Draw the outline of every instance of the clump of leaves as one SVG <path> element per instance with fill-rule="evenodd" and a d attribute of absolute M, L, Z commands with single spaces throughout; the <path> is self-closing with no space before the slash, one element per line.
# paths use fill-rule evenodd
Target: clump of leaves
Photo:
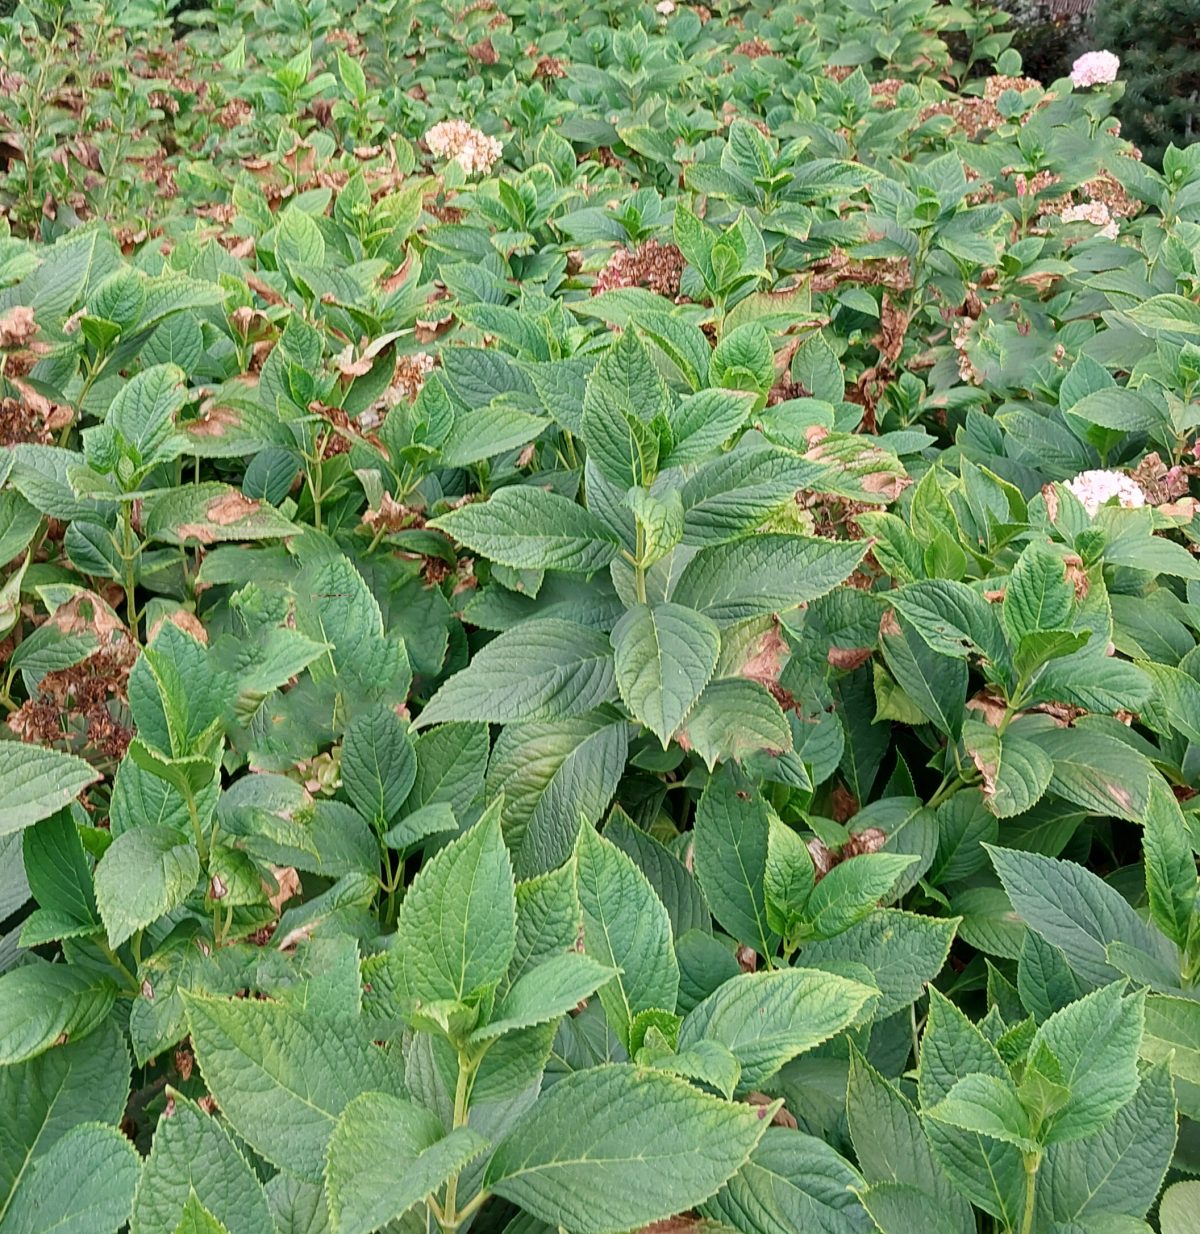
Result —
<path fill-rule="evenodd" d="M 348 3 L 106 11 L 25 1 L 5 20 L 0 269 L 0 1104 L 13 1115 L 0 1152 L 0 1226 L 23 1233 L 506 1231 L 893 1234 L 1105 1234 L 1190 1228 L 1196 1167 L 1200 683 L 1196 157 L 1172 148 L 1153 172 L 1108 119 L 1120 85 L 1082 91 L 1026 79 L 997 14 L 931 4 L 748 3 L 734 13 L 613 1 L 571 10 Z M 445 120 L 488 156 L 458 161 L 426 133 Z"/>

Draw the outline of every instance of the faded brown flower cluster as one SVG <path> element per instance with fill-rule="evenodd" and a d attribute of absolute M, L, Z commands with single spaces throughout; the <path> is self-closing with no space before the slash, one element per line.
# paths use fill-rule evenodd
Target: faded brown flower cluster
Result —
<path fill-rule="evenodd" d="M 686 263 L 680 250 L 674 244 L 665 244 L 655 239 L 649 239 L 640 244 L 635 250 L 622 249 L 615 252 L 597 276 L 592 291 L 593 296 L 612 289 L 641 287 L 673 300 L 678 294 L 681 276 Z"/>
<path fill-rule="evenodd" d="M 22 741 L 66 749 L 115 763 L 123 757 L 134 732 L 126 722 L 127 684 L 137 653 L 125 627 L 101 597 L 91 592 L 81 592 L 55 610 L 45 623 L 66 636 L 92 634 L 98 646 L 79 664 L 45 674 L 37 685 L 36 693 L 8 717 L 8 726 Z"/>

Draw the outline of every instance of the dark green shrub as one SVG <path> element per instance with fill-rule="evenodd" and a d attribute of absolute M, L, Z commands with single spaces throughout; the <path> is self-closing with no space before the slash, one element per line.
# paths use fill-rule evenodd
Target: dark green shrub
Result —
<path fill-rule="evenodd" d="M 1122 79 L 1126 84 L 1125 94 L 1117 109 L 1125 135 L 1143 149 L 1147 161 L 1158 164 L 1167 144 L 1185 145 L 1195 139 L 1200 120 L 1200 0 L 1101 0 L 1094 13 L 1092 46 L 1111 50 L 1122 59 Z"/>

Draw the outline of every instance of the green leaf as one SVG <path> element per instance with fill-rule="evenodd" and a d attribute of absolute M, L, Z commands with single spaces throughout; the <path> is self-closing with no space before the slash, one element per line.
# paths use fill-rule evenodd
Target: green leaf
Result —
<path fill-rule="evenodd" d="M 711 681 L 687 718 L 679 736 L 681 744 L 686 740 L 711 771 L 720 760 L 743 760 L 764 751 L 768 757 L 790 753 L 792 746 L 792 729 L 773 695 L 757 681 L 736 677 Z"/>
<path fill-rule="evenodd" d="M 1021 554 L 1007 582 L 1002 607 L 1002 616 L 1010 638 L 1014 643 L 1029 633 L 1057 629 L 1068 625 L 1074 602 L 1074 589 L 1067 579 L 1064 560 L 1040 542 L 1032 542 Z"/>
<path fill-rule="evenodd" d="M 186 439 L 175 433 L 175 418 L 184 405 L 187 396 L 184 371 L 172 364 L 163 364 L 150 367 L 137 374 L 117 392 L 109 406 L 105 419 L 134 450 L 141 466 L 175 457 L 186 449 Z"/>
<path fill-rule="evenodd" d="M 17 831 L 50 816 L 73 801 L 84 788 L 100 779 L 100 775 L 83 759 L 41 747 L 11 741 L 4 743 L 0 763 L 0 836 Z"/>
<path fill-rule="evenodd" d="M 80 1040 L 92 1032 L 105 1020 L 117 997 L 117 988 L 105 974 L 58 963 L 35 962 L 14 969 L 0 976 L 0 1065 L 12 1065 L 31 1059 L 54 1047 Z"/>
<path fill-rule="evenodd" d="M 399 1218 L 430 1195 L 487 1146 L 487 1140 L 467 1127 L 459 1127 L 446 1136 L 438 1116 L 402 1098 L 371 1092 L 357 1097 L 346 1106 L 329 1141 L 326 1187 L 333 1229 L 339 1234 L 368 1234 Z"/>
<path fill-rule="evenodd" d="M 496 740 L 487 773 L 487 793 L 492 799 L 502 796 L 501 820 L 517 877 L 525 878 L 562 865 L 573 849 L 581 820 L 591 827 L 599 820 L 616 791 L 626 764 L 630 725 L 615 709 L 601 708 L 582 716 L 558 720 L 505 726 Z"/>
<path fill-rule="evenodd" d="M 45 939 L 67 937 L 93 932 L 100 925 L 93 891 L 92 872 L 72 812 L 68 808 L 24 830 L 22 837 L 23 858 L 29 888 L 39 907 L 23 926 L 22 937 L 26 946 L 31 945 L 30 937 L 37 930 Z M 46 933 L 50 921 L 58 923 Z"/>
<path fill-rule="evenodd" d="M 1164 1194 L 1160 1205 L 1159 1216 L 1162 1234 L 1196 1234 L 1197 1226 L 1195 1215 L 1200 1207 L 1200 1181 L 1184 1181 L 1173 1184 Z"/>
<path fill-rule="evenodd" d="M 699 610 L 722 628 L 755 617 L 784 612 L 825 595 L 851 574 L 865 554 L 865 544 L 778 534 L 761 534 L 749 539 L 703 548 L 686 566 L 671 598 L 678 605 Z"/>
<path fill-rule="evenodd" d="M 194 1197 L 232 1234 L 259 1234 L 270 1229 L 270 1215 L 261 1183 L 220 1120 L 202 1112 L 198 1106 L 178 1092 L 168 1090 L 169 1115 L 160 1117 L 134 1200 L 129 1234 L 155 1234 L 176 1228 Z"/>
<path fill-rule="evenodd" d="M 937 919 L 896 909 L 881 909 L 830 939 L 805 943 L 797 957 L 796 964 L 843 974 L 857 971 L 850 966 L 861 966 L 868 970 L 880 995 L 873 1009 L 877 1021 L 906 1008 L 923 994 L 924 989 L 939 973 L 946 960 L 958 924 L 956 919 Z"/>
<path fill-rule="evenodd" d="M 615 807 L 604 825 L 604 836 L 629 856 L 645 874 L 656 894 L 666 908 L 671 921 L 673 934 L 676 939 L 692 928 L 711 933 L 711 919 L 695 877 L 674 852 L 648 833 L 637 827 L 619 807 Z"/>
<path fill-rule="evenodd" d="M 1200 336 L 1200 306 L 1182 296 L 1171 293 L 1152 296 L 1129 310 L 1127 314 L 1135 323 L 1149 330 Z"/>
<path fill-rule="evenodd" d="M 667 414 L 674 442 L 663 463 L 664 467 L 683 466 L 701 461 L 717 450 L 744 425 L 755 402 L 755 393 L 713 388 L 702 390 L 685 398 Z"/>
<path fill-rule="evenodd" d="M 405 816 L 382 836 L 383 842 L 390 848 L 404 852 L 434 835 L 457 834 L 460 829 L 453 807 L 445 802 L 436 802 L 421 807 Z"/>
<path fill-rule="evenodd" d="M 194 1050 L 207 1086 L 233 1129 L 267 1160 L 314 1182 L 322 1178 L 326 1146 L 339 1116 L 350 1101 L 364 1091 L 398 1092 L 403 1082 L 388 1058 L 367 1039 L 365 1032 L 352 1019 L 324 1019 L 280 1003 L 237 999 L 228 1001 L 183 993 Z"/>
<path fill-rule="evenodd" d="M 769 1128 L 749 1160 L 714 1198 L 701 1207 L 705 1215 L 726 1220 L 735 1230 L 751 1229 L 757 1234 L 854 1234 L 867 1228 L 856 1192 L 862 1185 L 861 1174 L 831 1147 L 816 1137 L 781 1128 Z"/>
<path fill-rule="evenodd" d="M 933 1154 L 952 1182 L 972 1203 L 1001 1218 L 1008 1225 L 1014 1225 L 1024 1210 L 1025 1176 L 1021 1152 L 1011 1143 L 946 1125 L 936 1119 L 922 1118 Z M 929 1018 L 921 1043 L 918 1070 L 918 1092 L 923 1115 L 951 1092 L 960 1079 L 975 1074 L 989 1076 L 1004 1083 L 1010 1083 L 1009 1073 L 993 1046 L 954 1004 L 934 989 L 930 990 Z"/>
<path fill-rule="evenodd" d="M 1089 1216 L 1121 1213 L 1140 1218 L 1146 1214 L 1157 1196 L 1175 1147 L 1176 1129 L 1175 1101 L 1167 1068 L 1158 1065 L 1145 1073 L 1134 1097 L 1122 1107 L 1100 1133 L 1079 1141 L 1051 1144 L 1038 1172 L 1039 1212 L 1042 1220 L 1079 1221 Z"/>
<path fill-rule="evenodd" d="M 0 565 L 6 565 L 26 549 L 41 521 L 41 514 L 13 489 L 7 488 L 0 492 Z"/>
<path fill-rule="evenodd" d="M 500 635 L 475 654 L 469 666 L 446 680 L 416 720 L 418 727 L 451 720 L 505 723 L 563 718 L 581 715 L 616 696 L 612 651 L 608 637 L 600 632 L 556 617 L 528 621 Z"/>
<path fill-rule="evenodd" d="M 488 1024 L 474 1031 L 471 1042 L 484 1042 L 518 1029 L 533 1027 L 557 1019 L 572 1010 L 604 984 L 618 975 L 614 970 L 583 954 L 569 951 L 526 970 L 512 985 L 497 1005 Z"/>
<path fill-rule="evenodd" d="M 516 902 L 511 862 L 502 837 L 498 803 L 470 831 L 440 851 L 425 864 L 409 886 L 397 920 L 397 932 L 386 962 L 395 970 L 402 999 L 418 1001 L 461 1000 L 501 982 L 514 955 L 516 932 Z"/>
<path fill-rule="evenodd" d="M 1152 922 L 1180 948 L 1187 947 L 1197 900 L 1197 869 L 1186 822 L 1170 786 L 1155 774 L 1150 780 L 1150 801 L 1143 820 L 1143 853 L 1146 870 L 1146 886 Z"/>
<path fill-rule="evenodd" d="M 1191 998 L 1152 994 L 1146 999 L 1144 1035 L 1140 1047 L 1141 1056 L 1151 1062 L 1166 1062 L 1175 1081 L 1181 1112 L 1193 1120 L 1200 1119 L 1200 1002 Z"/>
<path fill-rule="evenodd" d="M 952 657 L 964 658 L 971 652 L 995 663 L 1003 663 L 1006 653 L 1003 635 L 994 609 L 982 595 L 965 584 L 948 579 L 934 579 L 915 582 L 889 593 L 887 598 L 913 630 L 922 637 L 933 651 Z"/>
<path fill-rule="evenodd" d="M 0 1218 L 6 1209 L 12 1194 L 33 1165 L 75 1125 L 92 1122 L 115 1124 L 122 1116 L 129 1094 L 130 1060 L 123 1036 L 111 1020 L 86 1039 L 57 1048 L 20 1063 L 0 1067 L 0 1107 L 7 1112 L 5 1132 L 0 1138 Z"/>
<path fill-rule="evenodd" d="M 584 944 L 588 955 L 619 974 L 601 988 L 599 996 L 612 1029 L 629 1049 L 631 1023 L 639 1012 L 652 1009 L 674 1012 L 680 976 L 673 947 L 670 918 L 644 875 L 627 855 L 588 826 L 581 830 L 576 852 L 577 884 L 584 925 Z"/>
<path fill-rule="evenodd" d="M 98 909 L 112 947 L 120 946 L 136 932 L 180 905 L 195 889 L 200 873 L 199 857 L 191 839 L 173 828 L 149 824 L 135 827 L 119 836 L 108 848 L 95 871 L 95 887 Z"/>
<path fill-rule="evenodd" d="M 189 1197 L 188 1201 L 172 1234 L 230 1234 L 226 1226 L 219 1222 L 208 1209 L 204 1207 L 194 1192 Z"/>
<path fill-rule="evenodd" d="M 1149 804 L 1149 784 L 1154 771 L 1149 760 L 1122 740 L 1085 723 L 1071 728 L 1049 730 L 1039 735 L 1039 746 L 1054 761 L 1054 773 L 1049 787 L 1052 791 L 1094 813 L 1140 822 Z"/>
<path fill-rule="evenodd" d="M 1035 1152 L 1039 1146 L 1033 1138 L 1028 1116 L 1011 1081 L 986 1074 L 968 1074 L 956 1082 L 944 1098 L 925 1111 L 927 1117 L 956 1128 L 1014 1145 L 1024 1152 Z"/>
<path fill-rule="evenodd" d="M 1121 976 L 1108 960 L 1106 947 L 1118 940 L 1139 951 L 1158 957 L 1174 967 L 1177 963 L 1166 940 L 1146 925 L 1120 893 L 1082 866 L 1035 853 L 987 847 L 1013 907 L 1023 920 L 1048 942 L 1062 949 L 1076 974 L 1091 985 L 1103 985 Z"/>
<path fill-rule="evenodd" d="M 128 1219 L 141 1168 L 140 1158 L 129 1139 L 117 1129 L 88 1122 L 69 1131 L 35 1162 L 14 1193 L 3 1220 L 6 1234 L 114 1234 Z"/>
<path fill-rule="evenodd" d="M 963 746 L 982 776 L 982 794 L 985 805 L 998 818 L 1009 818 L 1025 813 L 1039 801 L 1050 785 L 1054 772 L 1054 764 L 1051 758 L 1034 740 L 975 721 L 966 721 L 963 726 Z"/>
<path fill-rule="evenodd" d="M 881 1234 L 909 1234 L 916 1229 L 925 1234 L 974 1234 L 976 1227 L 973 1216 L 961 1221 L 956 1215 L 936 1205 L 928 1193 L 907 1184 L 880 1182 L 861 1193 L 861 1202 Z"/>
<path fill-rule="evenodd" d="M 909 1100 L 877 1072 L 857 1050 L 852 1049 L 847 1094 L 846 1114 L 857 1159 L 864 1176 L 871 1183 L 895 1183 L 919 1189 L 933 1209 L 946 1215 L 950 1230 L 974 1230 L 974 1218 L 971 1208 L 954 1187 L 931 1151 L 918 1117 Z"/>
<path fill-rule="evenodd" d="M 1137 1062 L 1144 1024 L 1144 993 L 1122 997 L 1125 981 L 1106 986 L 1057 1011 L 1041 1025 L 1030 1046 L 1030 1057 L 1035 1057 L 1040 1046 L 1046 1046 L 1056 1062 L 1061 1076 L 1055 1078 L 1070 1092 L 1065 1105 L 1052 1114 L 1040 1137 L 1047 1143 L 1063 1143 L 1097 1133 L 1136 1093 L 1139 1082 Z"/>
<path fill-rule="evenodd" d="M 748 782 L 725 769 L 711 779 L 702 796 L 696 814 L 694 836 L 694 870 L 712 914 L 727 933 L 765 957 L 773 955 L 780 936 L 768 926 L 764 888 L 769 838 L 769 816 L 763 798 Z"/>
<path fill-rule="evenodd" d="M 815 869 L 807 846 L 797 833 L 774 817 L 769 822 L 767 854 L 763 877 L 767 922 L 772 930 L 784 937 L 789 936 L 801 919 L 802 911 L 815 884 Z"/>
<path fill-rule="evenodd" d="M 211 481 L 167 490 L 159 496 L 147 500 L 143 528 L 146 539 L 176 545 L 195 543 L 205 545 L 218 542 L 275 539 L 297 534 L 301 530 L 270 504 L 247 497 L 231 486 Z"/>
<path fill-rule="evenodd" d="M 658 737 L 664 749 L 707 685 L 716 666 L 720 650 L 720 632 L 716 624 L 698 612 L 676 604 L 664 603 L 652 606 L 640 604 L 630 609 L 613 629 L 611 637 L 615 656 L 615 675 L 621 697 L 635 717 Z"/>
<path fill-rule="evenodd" d="M 508 975 L 510 984 L 535 967 L 574 948 L 582 930 L 582 912 L 578 897 L 574 859 L 559 868 L 517 884 L 517 923 L 516 944 Z"/>
<path fill-rule="evenodd" d="M 910 854 L 877 852 L 858 855 L 839 862 L 817 883 L 803 910 L 807 932 L 817 939 L 831 938 L 870 915 L 877 905 L 895 886 L 901 874 L 918 859 Z"/>
<path fill-rule="evenodd" d="M 572 500 L 545 489 L 531 486 L 511 486 L 498 490 L 488 501 L 468 504 L 430 523 L 473 551 L 497 563 L 516 569 L 553 569 L 576 573 L 589 573 L 607 566 L 621 551 L 614 535 L 602 521 Z"/>
<path fill-rule="evenodd" d="M 780 969 L 739 975 L 728 980 L 685 1016 L 679 1035 L 679 1049 L 686 1049 L 700 1040 L 711 1040 L 728 1047 L 742 1067 L 739 1092 L 757 1090 L 789 1060 L 823 1043 L 852 1024 L 875 993 L 870 987 L 827 973 L 806 969 Z"/>
<path fill-rule="evenodd" d="M 705 1095 L 680 1078 L 628 1066 L 612 1065 L 574 1073 L 559 1081 L 535 1103 L 498 1145 L 487 1172 L 485 1186 L 544 1221 L 583 1234 L 613 1234 L 669 1217 L 706 1201 L 743 1165 L 769 1125 L 756 1109 Z"/>
<path fill-rule="evenodd" d="M 415 754 L 406 724 L 402 722 L 391 707 L 380 705 L 355 717 L 346 729 L 340 763 L 343 785 L 352 803 L 362 816 L 377 826 L 386 827 L 400 811 L 415 781 L 417 767 Z"/>

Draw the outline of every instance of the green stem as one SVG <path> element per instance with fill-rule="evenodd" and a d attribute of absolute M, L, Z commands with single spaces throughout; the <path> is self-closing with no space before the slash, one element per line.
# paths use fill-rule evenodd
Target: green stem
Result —
<path fill-rule="evenodd" d="M 447 1182 L 445 1194 L 440 1210 L 434 1209 L 444 1234 L 450 1234 L 461 1226 L 483 1203 L 488 1193 L 482 1191 L 459 1210 L 457 1206 L 457 1190 L 459 1175 L 457 1171 Z M 458 1052 L 458 1073 L 452 1119 L 452 1130 L 466 1126 L 469 1114 L 469 1096 L 474 1076 L 482 1056 L 473 1058 L 461 1047 Z"/>
<path fill-rule="evenodd" d="M 139 995 L 141 989 L 135 976 L 101 934 L 97 939 L 100 948 L 114 968 L 118 970 L 125 980 L 129 990 L 135 997 Z"/>
<path fill-rule="evenodd" d="M 1021 1228 L 1021 1234 L 1032 1234 L 1036 1205 L 1036 1183 L 1042 1155 L 1039 1151 L 1034 1153 L 1027 1153 L 1024 1157 L 1025 1181 L 1025 1204 Z"/>
<path fill-rule="evenodd" d="M 205 840 L 193 792 L 188 792 L 185 797 L 196 845 L 202 864 L 207 868 L 208 856 L 208 846 Z"/>
<path fill-rule="evenodd" d="M 636 559 L 634 564 L 636 593 L 639 603 L 647 604 L 644 558 L 646 550 L 644 529 L 639 521 L 636 530 L 636 544 L 635 553 Z"/>
<path fill-rule="evenodd" d="M 126 609 L 126 618 L 131 636 L 135 643 L 139 642 L 138 631 L 138 616 L 136 606 L 136 571 L 134 563 L 136 556 L 133 539 L 132 516 L 132 503 L 127 501 L 122 503 L 122 555 Z"/>

